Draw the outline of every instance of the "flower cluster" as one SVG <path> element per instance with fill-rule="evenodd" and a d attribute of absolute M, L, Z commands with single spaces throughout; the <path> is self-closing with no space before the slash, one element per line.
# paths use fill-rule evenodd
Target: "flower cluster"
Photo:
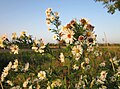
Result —
<path fill-rule="evenodd" d="M 36 51 L 34 52 L 44 53 L 44 50 L 46 46 L 45 45 L 42 40 L 43 39 L 39 40 L 34 40 L 33 47 L 32 45 L 32 50 Z"/>
<path fill-rule="evenodd" d="M 64 46 L 58 45 L 61 47 L 54 49 L 50 49 L 49 44 L 45 45 L 42 39 L 38 40 L 34 40 L 30 37 L 26 35 L 26 32 L 22 31 L 20 37 L 18 37 L 16 33 L 12 33 L 12 42 L 9 41 L 6 36 L 0 37 L 0 47 L 6 48 L 5 47 L 6 44 L 10 44 L 9 47 L 7 46 L 14 54 L 18 54 L 14 56 L 17 57 L 22 58 L 22 54 L 21 52 L 20 57 L 18 52 L 21 45 L 27 46 L 25 45 L 30 45 L 30 49 L 34 50 L 34 51 L 30 51 L 30 62 L 27 62 L 29 61 L 23 59 L 24 61 L 19 60 L 19 63 L 17 58 L 12 62 L 10 61 L 8 65 L 4 68 L 0 78 L 0 84 L 2 89 L 4 85 L 8 87 L 6 88 L 15 89 L 23 89 L 21 88 L 28 89 L 81 89 L 119 89 L 120 87 L 120 58 L 115 55 L 112 54 L 112 55 L 108 52 L 106 52 L 107 56 L 102 53 L 101 51 L 97 50 L 96 36 L 94 30 L 94 26 L 90 24 L 88 20 L 83 18 L 78 21 L 77 20 L 73 20 L 69 23 L 66 25 L 60 27 L 61 22 L 60 21 L 58 12 L 53 12 L 51 8 L 46 9 L 46 23 L 49 25 L 53 25 L 56 27 L 53 29 L 49 28 L 53 33 L 54 31 L 54 39 L 55 39 L 63 44 L 64 44 Z M 35 50 L 38 53 L 34 53 Z M 32 58 L 35 57 L 37 58 Z"/>

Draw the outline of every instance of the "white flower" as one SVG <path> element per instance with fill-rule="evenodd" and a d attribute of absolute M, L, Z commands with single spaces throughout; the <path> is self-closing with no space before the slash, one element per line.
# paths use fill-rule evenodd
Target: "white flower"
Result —
<path fill-rule="evenodd" d="M 0 37 L 0 47 L 4 48 L 2 47 L 4 47 L 3 41 Z"/>
<path fill-rule="evenodd" d="M 64 26 L 60 32 L 62 35 L 61 36 L 61 40 L 63 40 L 67 43 L 68 43 L 72 44 L 74 40 L 73 34 L 74 35 L 75 34 L 73 30 L 68 29 L 65 27 Z"/>
<path fill-rule="evenodd" d="M 36 52 L 38 52 L 38 47 L 33 46 L 32 49 L 33 50 Z"/>
<path fill-rule="evenodd" d="M 11 47 L 10 45 L 11 52 L 15 53 L 13 54 L 18 54 L 19 47 L 16 45 L 12 45 Z"/>
<path fill-rule="evenodd" d="M 84 62 L 81 63 L 81 68 L 84 69 L 85 69 L 84 64 L 86 63 Z"/>
<path fill-rule="evenodd" d="M 107 87 L 103 85 L 98 89 L 107 89 Z"/>
<path fill-rule="evenodd" d="M 102 71 L 100 74 L 100 80 L 105 81 L 106 80 L 107 72 L 106 71 Z"/>
<path fill-rule="evenodd" d="M 12 81 L 8 80 L 5 82 L 9 84 L 7 85 L 13 86 L 13 85 Z"/>
<path fill-rule="evenodd" d="M 73 66 L 73 68 L 74 70 L 78 70 L 79 68 L 80 67 L 75 64 Z"/>
<path fill-rule="evenodd" d="M 28 71 L 29 65 L 29 63 L 26 63 L 25 66 L 24 70 L 25 72 Z"/>
<path fill-rule="evenodd" d="M 55 87 L 59 87 L 63 84 L 62 83 L 60 79 L 55 79 L 57 80 L 52 81 L 51 87 L 53 88 Z"/>
<path fill-rule="evenodd" d="M 103 62 L 99 64 L 101 68 L 102 67 L 105 67 L 106 63 L 105 65 L 105 62 Z"/>
<path fill-rule="evenodd" d="M 3 82 L 5 77 L 9 74 L 8 73 L 12 66 L 12 62 L 8 62 L 10 63 L 6 66 L 8 67 L 5 67 L 1 75 L 1 81 Z"/>
<path fill-rule="evenodd" d="M 28 89 L 33 89 L 31 84 Z"/>
<path fill-rule="evenodd" d="M 38 74 L 39 79 L 42 80 L 46 78 L 46 72 L 44 71 L 40 71 Z"/>
<path fill-rule="evenodd" d="M 24 32 L 23 30 L 20 34 L 20 37 L 24 37 L 26 34 L 25 30 Z"/>
<path fill-rule="evenodd" d="M 72 49 L 72 54 L 76 57 L 80 57 L 82 55 L 83 51 L 82 47 L 80 46 L 82 45 L 77 45 L 78 46 L 74 46 Z"/>
<path fill-rule="evenodd" d="M 60 53 L 60 59 L 58 59 L 62 62 L 65 62 L 63 53 Z"/>
<path fill-rule="evenodd" d="M 26 88 L 28 84 L 29 80 L 28 82 L 28 78 L 23 84 L 23 87 Z"/>
<path fill-rule="evenodd" d="M 16 72 L 18 69 L 18 59 L 16 59 L 13 64 L 12 67 L 13 70 L 14 68 Z"/>
<path fill-rule="evenodd" d="M 52 15 L 50 18 L 51 21 L 54 21 L 55 19 L 56 18 Z"/>
<path fill-rule="evenodd" d="M 15 39 L 17 38 L 17 35 L 15 31 L 13 34 L 12 32 L 12 37 L 10 38 Z"/>
<path fill-rule="evenodd" d="M 90 61 L 89 58 L 85 58 L 85 63 L 88 64 L 89 64 Z"/>
<path fill-rule="evenodd" d="M 57 40 L 58 36 L 57 38 L 57 34 L 54 34 L 53 36 L 53 40 Z"/>
<path fill-rule="evenodd" d="M 104 84 L 104 81 L 103 81 L 99 79 L 97 79 L 96 84 Z"/>

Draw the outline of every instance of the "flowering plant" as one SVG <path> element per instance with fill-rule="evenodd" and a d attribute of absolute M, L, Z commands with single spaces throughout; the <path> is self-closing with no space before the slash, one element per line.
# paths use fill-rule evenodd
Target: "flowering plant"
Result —
<path fill-rule="evenodd" d="M 46 9 L 46 22 L 50 27 L 51 25 L 55 28 L 47 28 L 51 31 L 54 32 L 54 39 L 55 39 L 65 45 L 62 48 L 59 44 L 59 49 L 55 50 L 50 48 L 49 44 L 45 45 L 42 40 L 32 40 L 33 44 L 31 48 L 33 50 L 42 57 L 38 59 L 41 60 L 35 64 L 31 66 L 29 62 L 28 62 L 24 65 L 17 59 L 13 62 L 10 61 L 8 65 L 4 68 L 0 78 L 1 78 L 0 82 L 1 86 L 2 89 L 4 89 L 4 86 L 8 86 L 12 89 L 23 89 L 21 88 L 27 89 L 25 88 L 32 89 L 83 89 L 119 89 L 120 87 L 120 60 L 116 55 L 112 55 L 108 52 L 106 53 L 107 57 L 99 50 L 97 49 L 98 47 L 96 40 L 96 36 L 94 30 L 94 26 L 89 23 L 87 19 L 82 18 L 81 20 L 73 20 L 65 26 L 61 26 L 61 21 L 59 20 L 59 16 L 58 12 L 53 12 L 51 8 Z M 11 51 L 19 54 L 19 52 L 15 51 L 13 51 L 13 47 L 11 47 Z M 9 75 L 10 73 L 13 74 L 15 73 L 14 78 Z M 16 83 L 14 80 L 16 78 L 19 82 Z M 47 59 L 43 61 L 42 60 L 43 58 Z M 14 45 L 17 49 L 19 48 L 18 47 Z M 33 62 L 37 60 L 31 60 Z M 23 33 L 22 38 L 24 35 Z M 16 35 L 15 37 L 12 38 L 16 38 Z"/>

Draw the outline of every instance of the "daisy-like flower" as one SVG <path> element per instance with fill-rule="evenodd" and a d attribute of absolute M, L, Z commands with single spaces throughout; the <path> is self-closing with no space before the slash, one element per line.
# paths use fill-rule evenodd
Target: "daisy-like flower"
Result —
<path fill-rule="evenodd" d="M 51 87 L 53 88 L 55 87 L 59 87 L 63 84 L 62 83 L 60 79 L 55 79 L 57 80 L 52 81 Z"/>
<path fill-rule="evenodd" d="M 8 80 L 7 79 L 6 83 L 11 86 L 13 86 L 13 85 L 12 81 Z"/>
<path fill-rule="evenodd" d="M 38 52 L 43 53 L 44 53 L 44 48 L 46 47 L 44 43 L 42 42 L 41 41 L 40 46 L 38 50 Z"/>
<path fill-rule="evenodd" d="M 103 85 L 100 87 L 98 88 L 100 89 L 107 89 L 107 87 Z"/>
<path fill-rule="evenodd" d="M 80 21 L 82 25 L 87 25 L 89 21 L 85 18 L 82 18 Z"/>
<path fill-rule="evenodd" d="M 6 66 L 8 67 L 5 67 L 2 73 L 0 79 L 1 77 L 1 82 L 3 82 L 5 77 L 9 74 L 8 73 L 12 66 L 12 62 L 8 62 L 10 63 Z"/>
<path fill-rule="evenodd" d="M 16 72 L 18 69 L 18 59 L 16 59 L 13 64 L 12 67 L 13 70 L 14 68 Z"/>
<path fill-rule="evenodd" d="M 58 12 L 54 12 L 54 14 L 57 18 L 59 15 L 59 13 Z"/>
<path fill-rule="evenodd" d="M 105 67 L 106 63 L 105 65 L 105 62 L 103 62 L 98 65 L 101 67 Z"/>
<path fill-rule="evenodd" d="M 59 59 L 62 63 L 65 62 L 63 53 L 60 53 L 60 59 Z"/>
<path fill-rule="evenodd" d="M 74 69 L 72 70 L 78 70 L 79 69 L 79 65 L 78 67 L 75 63 L 72 68 Z"/>
<path fill-rule="evenodd" d="M 33 50 L 36 52 L 38 52 L 38 47 L 33 46 L 32 49 Z"/>
<path fill-rule="evenodd" d="M 119 59 L 118 61 L 116 56 L 112 59 L 110 59 L 110 63 L 111 62 L 118 66 L 120 61 Z"/>
<path fill-rule="evenodd" d="M 18 38 L 17 37 L 17 35 L 15 31 L 14 34 L 13 32 L 11 38 L 14 39 Z"/>
<path fill-rule="evenodd" d="M 56 18 L 52 15 L 50 18 L 51 21 L 54 21 L 55 19 Z"/>
<path fill-rule="evenodd" d="M 57 34 L 54 34 L 53 36 L 53 40 L 57 40 L 58 39 Z"/>
<path fill-rule="evenodd" d="M 81 46 L 82 45 L 76 45 L 78 46 L 74 46 L 72 49 L 72 54 L 76 57 L 80 57 L 82 55 L 83 49 Z"/>
<path fill-rule="evenodd" d="M 7 35 L 5 34 L 4 35 L 3 34 L 1 38 L 3 41 L 7 39 Z"/>
<path fill-rule="evenodd" d="M 17 45 L 12 45 L 11 47 L 10 45 L 11 52 L 15 53 L 13 54 L 18 54 L 19 48 Z"/>
<path fill-rule="evenodd" d="M 107 72 L 106 71 L 102 71 L 100 74 L 100 80 L 105 81 L 106 80 Z"/>
<path fill-rule="evenodd" d="M 60 31 L 62 35 L 61 38 L 61 40 L 63 40 L 67 43 L 68 43 L 72 44 L 74 40 L 74 36 L 73 35 L 75 34 L 73 30 L 70 30 L 68 27 L 68 29 L 65 27 L 63 27 L 61 31 Z"/>
<path fill-rule="evenodd" d="M 26 88 L 29 82 L 30 78 L 28 78 L 25 82 L 24 80 L 23 87 Z"/>
<path fill-rule="evenodd" d="M 2 47 L 4 47 L 3 41 L 0 37 L 0 47 L 4 48 Z"/>
<path fill-rule="evenodd" d="M 40 71 L 38 74 L 38 78 L 41 80 L 45 79 L 46 77 L 46 72 L 44 71 Z"/>
<path fill-rule="evenodd" d="M 24 37 L 26 34 L 25 30 L 24 32 L 23 30 L 20 34 L 20 37 Z"/>
<path fill-rule="evenodd" d="M 89 64 L 90 61 L 89 58 L 85 58 L 85 63 L 88 64 Z"/>
<path fill-rule="evenodd" d="M 84 36 L 80 35 L 78 38 L 78 41 L 82 42 L 84 40 Z"/>
<path fill-rule="evenodd" d="M 29 63 L 26 63 L 25 66 L 24 70 L 25 72 L 28 71 L 29 67 Z"/>
<path fill-rule="evenodd" d="M 51 23 L 49 20 L 46 20 L 46 23 L 49 27 Z"/>

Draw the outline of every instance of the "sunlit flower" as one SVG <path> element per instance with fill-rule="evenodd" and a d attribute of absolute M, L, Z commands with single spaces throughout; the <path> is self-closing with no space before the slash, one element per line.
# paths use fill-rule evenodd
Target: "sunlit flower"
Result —
<path fill-rule="evenodd" d="M 54 12 L 54 14 L 57 18 L 59 15 L 59 13 L 58 12 Z"/>
<path fill-rule="evenodd" d="M 8 80 L 7 79 L 6 83 L 11 86 L 13 86 L 13 85 L 12 81 Z"/>
<path fill-rule="evenodd" d="M 33 89 L 31 84 L 28 89 Z"/>
<path fill-rule="evenodd" d="M 44 71 L 40 71 L 38 74 L 38 78 L 41 80 L 45 79 L 46 77 L 46 72 Z"/>
<path fill-rule="evenodd" d="M 72 70 L 78 70 L 79 69 L 79 65 L 78 67 L 75 63 L 72 68 L 74 69 Z"/>
<path fill-rule="evenodd" d="M 87 49 L 88 52 L 90 52 L 94 50 L 94 47 L 93 46 L 89 46 Z"/>
<path fill-rule="evenodd" d="M 9 62 L 9 63 L 6 68 L 5 66 L 4 69 L 1 75 L 1 78 L 0 76 L 2 83 L 4 80 L 4 79 L 8 74 L 8 73 L 12 66 L 12 62 Z"/>
<path fill-rule="evenodd" d="M 78 38 L 78 41 L 82 42 L 84 40 L 84 36 L 80 35 Z"/>
<path fill-rule="evenodd" d="M 81 68 L 84 69 L 85 69 L 85 65 L 84 67 L 85 63 L 86 62 L 82 62 L 81 64 Z"/>
<path fill-rule="evenodd" d="M 117 60 L 117 59 L 116 55 L 113 59 L 113 63 L 116 65 L 119 65 L 120 60 Z"/>
<path fill-rule="evenodd" d="M 3 41 L 0 37 L 0 47 L 4 48 L 2 47 L 4 47 Z"/>
<path fill-rule="evenodd" d="M 38 47 L 33 46 L 32 49 L 33 50 L 36 52 L 38 52 Z"/>
<path fill-rule="evenodd" d="M 97 79 L 96 84 L 104 84 L 104 81 L 103 81 L 99 79 Z"/>
<path fill-rule="evenodd" d="M 101 68 L 102 67 L 105 67 L 106 63 L 105 65 L 105 62 L 103 62 L 99 64 Z"/>
<path fill-rule="evenodd" d="M 17 38 L 17 35 L 15 31 L 13 34 L 12 32 L 12 37 L 10 38 L 15 39 Z"/>
<path fill-rule="evenodd" d="M 52 29 L 48 28 L 48 32 L 49 31 Z"/>
<path fill-rule="evenodd" d="M 115 76 L 113 76 L 110 78 L 112 82 L 115 82 L 116 80 Z"/>
<path fill-rule="evenodd" d="M 94 28 L 95 27 L 90 24 L 87 24 L 86 29 L 92 31 L 93 31 Z"/>
<path fill-rule="evenodd" d="M 7 39 L 7 35 L 5 34 L 4 35 L 3 34 L 1 38 L 3 41 Z"/>
<path fill-rule="evenodd" d="M 60 79 L 55 79 L 57 80 L 52 81 L 51 87 L 53 88 L 55 87 L 59 87 L 63 84 L 62 83 Z"/>
<path fill-rule="evenodd" d="M 11 47 L 10 45 L 11 52 L 15 53 L 13 54 L 18 54 L 19 47 L 16 45 L 12 45 Z"/>
<path fill-rule="evenodd" d="M 54 34 L 53 36 L 53 40 L 57 40 L 58 39 L 57 34 Z"/>
<path fill-rule="evenodd" d="M 26 88 L 27 86 L 29 81 L 29 77 L 25 82 L 24 80 L 23 87 Z"/>
<path fill-rule="evenodd" d="M 60 53 L 60 59 L 58 59 L 62 62 L 65 62 L 63 53 Z"/>
<path fill-rule="evenodd" d="M 24 70 L 25 72 L 28 71 L 29 65 L 29 63 L 26 63 L 25 66 Z"/>
<path fill-rule="evenodd" d="M 100 80 L 105 81 L 106 80 L 107 72 L 106 71 L 102 71 L 100 74 Z"/>
<path fill-rule="evenodd" d="M 82 49 L 81 45 L 76 45 L 78 46 L 74 46 L 72 49 L 72 54 L 76 57 L 80 57 L 81 54 L 82 56 L 83 48 Z"/>
<path fill-rule="evenodd" d="M 49 20 L 46 20 L 46 23 L 49 27 L 51 23 Z"/>
<path fill-rule="evenodd" d="M 25 30 L 24 32 L 23 30 L 20 34 L 20 37 L 24 37 L 26 34 Z"/>
<path fill-rule="evenodd" d="M 50 18 L 51 21 L 54 21 L 55 19 L 56 18 L 52 15 Z"/>
<path fill-rule="evenodd" d="M 88 20 L 86 18 L 82 18 L 80 21 L 82 25 L 87 25 L 88 24 Z"/>
<path fill-rule="evenodd" d="M 61 40 L 63 40 L 67 43 L 68 43 L 72 44 L 74 40 L 74 36 L 73 35 L 75 34 L 73 30 L 68 29 L 65 27 L 63 27 L 61 31 L 60 31 L 62 35 L 61 38 Z"/>
<path fill-rule="evenodd" d="M 85 58 L 85 63 L 88 64 L 89 64 L 90 61 L 89 58 Z"/>
<path fill-rule="evenodd" d="M 18 69 L 18 59 L 16 59 L 13 64 L 12 67 L 13 70 L 14 68 L 16 72 Z"/>
<path fill-rule="evenodd" d="M 100 89 L 107 89 L 107 87 L 103 85 L 100 87 L 98 88 Z"/>

